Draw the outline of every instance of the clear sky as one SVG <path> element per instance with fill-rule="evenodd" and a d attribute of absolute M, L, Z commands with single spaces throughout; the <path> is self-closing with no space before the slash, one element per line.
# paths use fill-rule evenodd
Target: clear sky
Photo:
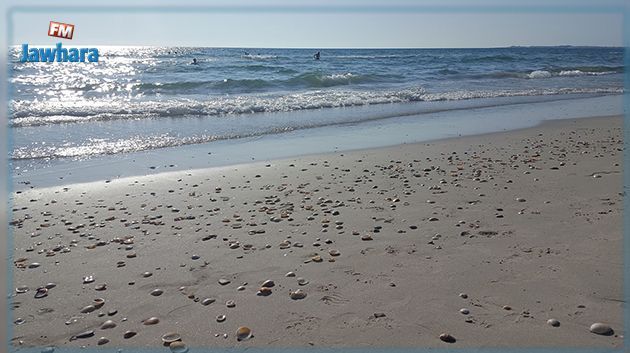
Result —
<path fill-rule="evenodd" d="M 623 14 L 610 9 L 624 2 L 611 0 L 589 1 L 582 0 L 478 1 L 471 0 L 415 1 L 398 0 L 399 12 L 391 1 L 379 0 L 333 0 L 277 2 L 272 5 L 290 4 L 290 11 L 283 10 L 279 7 L 266 8 L 261 1 L 234 0 L 229 2 L 190 2 L 202 6 L 228 4 L 226 8 L 196 7 L 189 11 L 167 12 L 145 12 L 137 8 L 132 11 L 74 11 L 71 7 L 60 10 L 36 8 L 35 12 L 15 8 L 12 18 L 13 30 L 12 44 L 53 44 L 60 40 L 46 36 L 49 20 L 76 24 L 75 35 L 73 41 L 63 41 L 68 45 L 142 45 L 236 47 L 300 47 L 319 48 L 342 47 L 492 47 L 518 45 L 577 45 L 622 46 Z M 130 5 L 128 1 L 113 0 L 103 6 Z M 232 10 L 234 6 L 244 6 L 249 3 L 258 7 L 244 7 L 242 12 Z M 133 5 L 150 6 L 148 1 L 135 1 Z M 300 5 L 313 6 L 302 12 L 295 7 Z M 68 2 L 85 7 L 86 2 Z M 338 11 L 331 10 L 336 6 L 340 6 Z M 24 3 L 13 1 L 20 6 Z"/>

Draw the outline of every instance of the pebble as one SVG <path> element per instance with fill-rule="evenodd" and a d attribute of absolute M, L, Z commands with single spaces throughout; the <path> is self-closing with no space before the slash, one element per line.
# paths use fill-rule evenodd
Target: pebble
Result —
<path fill-rule="evenodd" d="M 335 249 L 331 249 L 330 251 L 329 249 L 329 254 L 332 256 L 339 256 L 340 254 L 340 252 L 339 251 Z"/>
<path fill-rule="evenodd" d="M 470 313 L 469 309 L 463 308 L 461 310 L 460 308 L 460 313 L 466 315 L 468 315 Z"/>
<path fill-rule="evenodd" d="M 252 336 L 252 332 L 250 328 L 246 327 L 239 327 L 236 332 L 236 337 L 238 341 L 242 341 L 250 339 Z"/>
<path fill-rule="evenodd" d="M 115 322 L 111 320 L 107 320 L 99 327 L 102 329 L 106 329 L 115 328 L 117 326 Z"/>
<path fill-rule="evenodd" d="M 152 273 L 150 272 L 144 272 L 143 274 L 142 272 L 142 277 L 147 278 L 152 276 Z"/>
<path fill-rule="evenodd" d="M 163 294 L 163 290 L 161 289 L 155 289 L 150 292 L 150 294 L 153 296 L 159 296 Z"/>
<path fill-rule="evenodd" d="M 297 275 L 293 272 L 289 272 L 284 276 L 287 277 L 294 277 Z"/>
<path fill-rule="evenodd" d="M 362 236 L 361 239 L 361 240 L 365 241 L 369 241 L 374 239 L 368 234 L 366 234 Z"/>
<path fill-rule="evenodd" d="M 105 344 L 109 343 L 109 339 L 105 337 L 100 337 L 97 341 L 97 345 L 105 345 Z"/>
<path fill-rule="evenodd" d="M 188 347 L 182 342 L 180 341 L 176 341 L 169 344 L 169 347 L 172 353 L 187 353 L 188 351 Z"/>
<path fill-rule="evenodd" d="M 70 340 L 72 341 L 77 339 L 81 339 L 88 338 L 94 336 L 94 331 L 92 330 L 87 330 L 89 331 L 85 331 L 71 337 Z"/>
<path fill-rule="evenodd" d="M 456 342 L 456 339 L 452 336 L 451 335 L 446 333 L 443 333 L 439 335 L 440 340 L 441 340 L 448 343 L 452 343 Z"/>
<path fill-rule="evenodd" d="M 508 311 L 512 310 L 511 306 L 507 305 L 505 305 L 504 307 L 503 305 L 503 309 Z"/>
<path fill-rule="evenodd" d="M 216 317 L 216 321 L 219 322 L 224 322 L 226 319 L 226 315 L 219 315 Z"/>
<path fill-rule="evenodd" d="M 231 281 L 227 279 L 222 278 L 218 280 L 218 283 L 221 285 L 226 285 L 230 283 Z"/>
<path fill-rule="evenodd" d="M 298 285 L 303 286 L 308 284 L 310 282 L 304 278 L 300 277 L 298 277 L 297 280 Z"/>
<path fill-rule="evenodd" d="M 206 306 L 211 304 L 215 302 L 217 300 L 213 298 L 206 298 L 201 301 L 202 306 L 203 305 Z"/>
<path fill-rule="evenodd" d="M 232 300 L 228 300 L 226 303 L 226 307 L 230 308 L 234 308 L 236 305 L 234 301 Z"/>
<path fill-rule="evenodd" d="M 547 319 L 547 324 L 553 327 L 556 327 L 560 326 L 560 322 L 556 319 L 549 319 L 548 321 Z"/>
<path fill-rule="evenodd" d="M 262 287 L 258 290 L 257 295 L 262 296 L 267 296 L 271 294 L 272 292 L 272 290 L 270 288 L 266 287 Z"/>
<path fill-rule="evenodd" d="M 83 278 L 83 282 L 84 284 L 88 284 L 94 282 L 94 277 L 90 275 L 91 276 L 86 276 Z"/>
<path fill-rule="evenodd" d="M 127 331 L 123 334 L 123 338 L 125 339 L 129 339 L 135 336 L 137 333 L 133 331 Z"/>
<path fill-rule="evenodd" d="M 164 343 L 168 344 L 181 340 L 181 335 L 177 333 L 173 332 L 168 332 L 170 333 L 165 333 L 161 338 Z"/>
<path fill-rule="evenodd" d="M 159 319 L 156 317 L 151 317 L 143 321 L 143 324 L 146 325 L 154 325 L 159 323 Z"/>
<path fill-rule="evenodd" d="M 30 289 L 26 286 L 20 286 L 16 288 L 16 293 L 20 294 L 25 293 Z"/>
<path fill-rule="evenodd" d="M 461 293 L 460 292 L 459 297 L 464 299 L 468 298 L 468 295 L 465 293 Z"/>
<path fill-rule="evenodd" d="M 265 281 L 261 284 L 261 288 L 262 287 L 270 288 L 275 286 L 275 282 L 272 280 L 267 280 Z"/>
<path fill-rule="evenodd" d="M 608 325 L 603 323 L 593 323 L 590 327 L 590 332 L 601 335 L 610 335 L 613 333 L 613 329 Z"/>
<path fill-rule="evenodd" d="M 34 298 L 36 298 L 37 299 L 46 297 L 48 294 L 48 289 L 43 287 L 39 288 L 38 288 L 34 296 Z"/>
<path fill-rule="evenodd" d="M 293 291 L 290 292 L 290 298 L 294 300 L 298 300 L 303 299 L 307 296 L 306 292 L 305 292 L 300 289 Z"/>

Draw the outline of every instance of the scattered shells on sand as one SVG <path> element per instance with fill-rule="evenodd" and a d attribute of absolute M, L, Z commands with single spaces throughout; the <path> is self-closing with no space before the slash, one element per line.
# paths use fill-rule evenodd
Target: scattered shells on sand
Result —
<path fill-rule="evenodd" d="M 100 329 L 106 329 L 115 328 L 117 326 L 115 322 L 111 320 L 108 320 L 101 324 Z"/>
<path fill-rule="evenodd" d="M 294 300 L 298 300 L 303 299 L 307 296 L 306 292 L 305 292 L 300 289 L 296 289 L 298 290 L 292 291 L 290 293 L 290 298 Z"/>
<path fill-rule="evenodd" d="M 250 339 L 252 336 L 252 332 L 250 328 L 246 327 L 239 327 L 236 332 L 236 337 L 238 341 L 242 341 Z"/>
<path fill-rule="evenodd" d="M 183 342 L 179 341 L 176 341 L 169 344 L 169 349 L 170 349 L 172 353 L 187 353 L 188 351 L 188 347 Z"/>
<path fill-rule="evenodd" d="M 608 325 L 603 323 L 593 323 L 590 327 L 590 332 L 601 335 L 610 335 L 613 333 L 613 329 Z"/>
<path fill-rule="evenodd" d="M 159 323 L 159 318 L 155 317 L 151 317 L 149 318 L 144 320 L 143 323 L 145 325 L 154 325 Z"/>
<path fill-rule="evenodd" d="M 447 333 L 441 333 L 439 337 L 443 342 L 452 343 L 456 342 L 456 340 L 454 337 Z"/>
<path fill-rule="evenodd" d="M 173 332 L 170 332 L 163 334 L 161 338 L 163 342 L 164 343 L 168 344 L 181 340 L 181 335 L 177 333 Z"/>
<path fill-rule="evenodd" d="M 560 322 L 556 319 L 549 319 L 548 321 L 547 319 L 547 324 L 553 327 L 556 327 L 560 326 Z"/>

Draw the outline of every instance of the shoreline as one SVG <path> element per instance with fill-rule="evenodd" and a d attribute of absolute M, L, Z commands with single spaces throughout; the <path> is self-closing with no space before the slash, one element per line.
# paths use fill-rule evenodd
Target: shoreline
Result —
<path fill-rule="evenodd" d="M 619 116 L 546 121 L 536 127 L 389 147 L 305 156 L 229 167 L 174 172 L 89 183 L 34 189 L 13 195 L 13 285 L 26 293 L 14 293 L 13 320 L 24 319 L 13 327 L 13 343 L 24 348 L 50 345 L 61 348 L 96 347 L 101 336 L 107 339 L 101 348 L 128 347 L 160 348 L 163 333 L 178 332 L 189 347 L 451 347 L 588 347 L 617 348 L 623 346 L 622 225 L 623 119 Z M 595 322 L 603 322 L 615 330 L 612 336 L 593 335 L 588 328 Z M 240 325 L 252 328 L 254 338 L 238 342 L 234 334 Z M 270 296 L 256 295 L 266 279 L 274 281 Z M 52 283 L 43 298 L 33 298 L 37 288 Z M 301 289 L 307 297 L 293 300 L 288 293 Z M 455 343 L 440 341 L 441 333 L 451 334 Z M 558 319 L 560 327 L 549 326 L 548 319 Z M 154 325 L 143 324 L 150 317 L 159 318 Z"/>
<path fill-rule="evenodd" d="M 286 159 L 294 157 L 386 147 L 400 144 L 420 143 L 447 138 L 513 130 L 534 126 L 546 120 L 617 115 L 621 108 L 620 96 L 602 96 L 598 97 L 559 100 L 531 103 L 522 103 L 484 108 L 475 108 L 416 115 L 406 115 L 387 119 L 328 127 L 293 131 L 275 135 L 213 142 L 205 144 L 196 144 L 123 154 L 101 156 L 83 160 L 57 160 L 54 165 L 37 167 L 16 163 L 13 168 L 19 167 L 21 171 L 13 170 L 13 186 L 17 190 L 33 186 L 51 186 L 143 175 L 151 175 L 166 171 L 181 171 L 248 164 L 254 161 L 265 161 Z"/>

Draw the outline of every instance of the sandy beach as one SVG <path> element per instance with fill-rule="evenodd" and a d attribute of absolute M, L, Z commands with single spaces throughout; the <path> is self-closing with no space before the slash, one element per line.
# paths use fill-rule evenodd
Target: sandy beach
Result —
<path fill-rule="evenodd" d="M 29 190 L 13 194 L 13 344 L 18 347 L 146 347 L 167 350 L 161 337 L 176 332 L 187 347 L 257 347 L 621 347 L 623 341 L 622 254 L 622 120 L 619 116 L 551 121 L 529 129 L 383 148 L 304 157 L 229 167 L 171 173 Z M 615 332 L 604 336 L 588 331 L 593 323 L 607 324 Z M 237 340 L 237 328 L 248 327 L 253 335 Z"/>

